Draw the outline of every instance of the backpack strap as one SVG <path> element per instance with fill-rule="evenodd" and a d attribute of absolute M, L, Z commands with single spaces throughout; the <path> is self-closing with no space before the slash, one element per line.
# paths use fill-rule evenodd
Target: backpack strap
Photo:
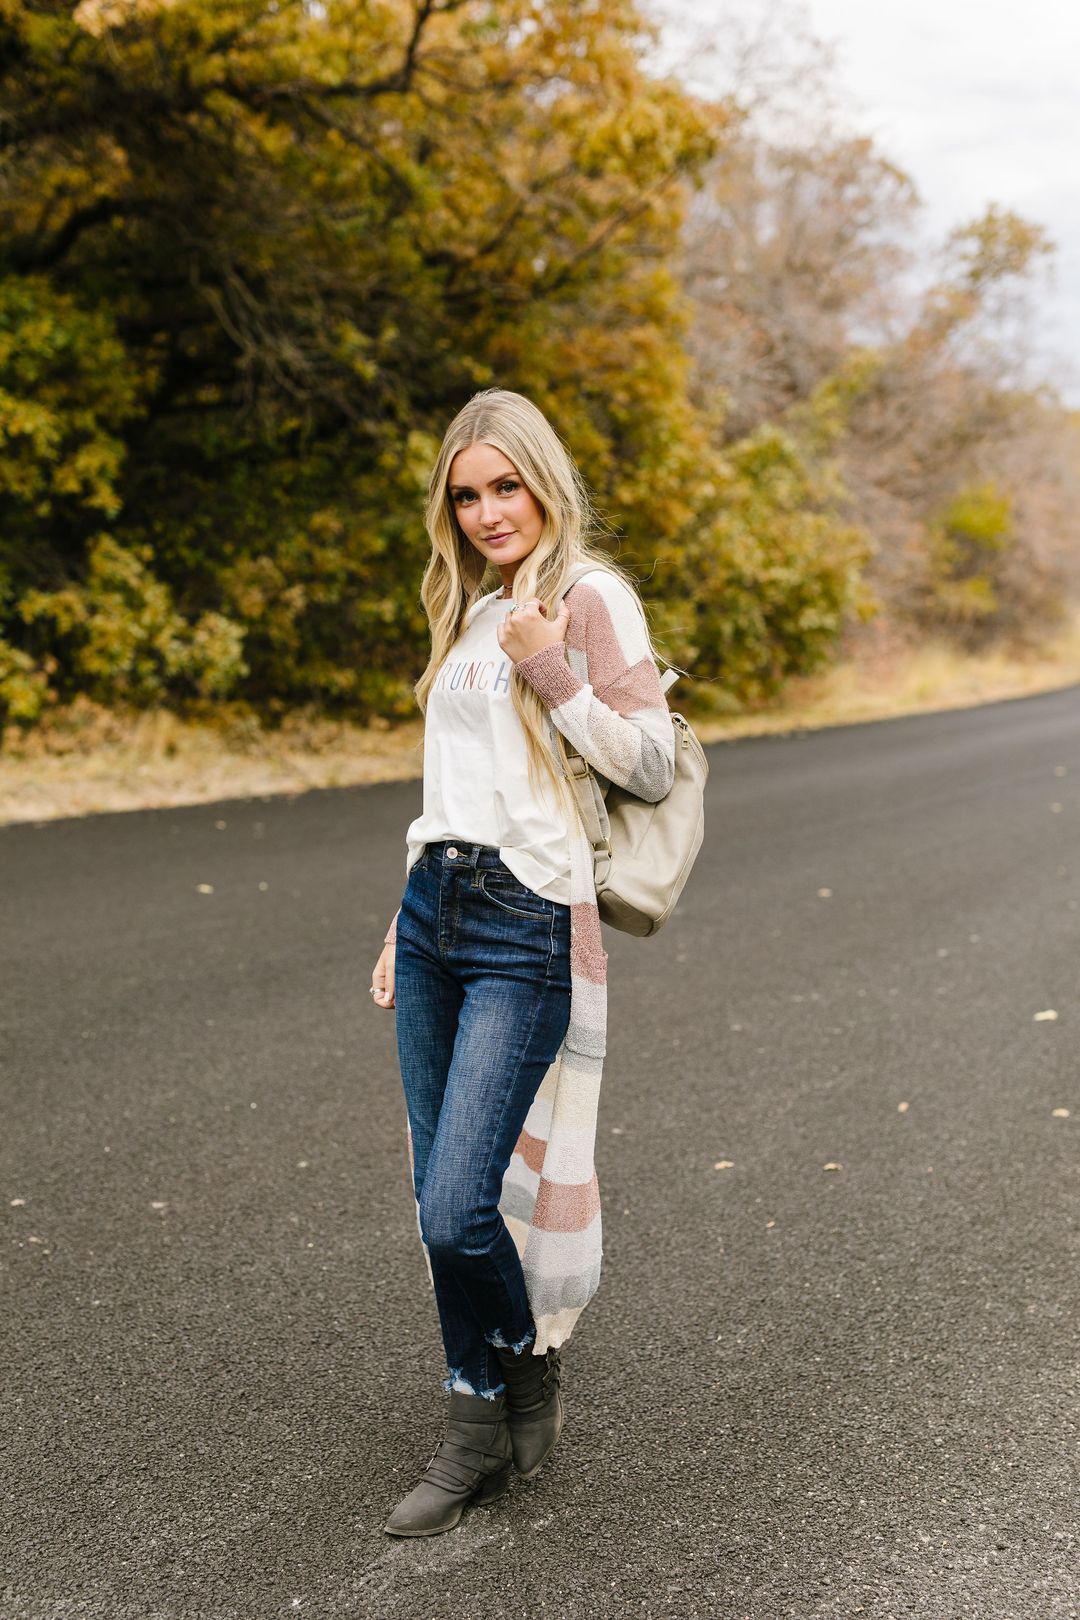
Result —
<path fill-rule="evenodd" d="M 589 763 L 564 736 L 563 741 L 567 764 L 567 777 L 576 802 L 583 829 L 589 842 L 594 862 L 594 877 L 597 887 L 601 887 L 607 876 L 612 854 L 603 792 Z M 572 569 L 563 588 L 554 599 L 553 606 L 556 612 L 562 600 L 577 581 L 588 572 L 596 571 L 596 565 L 588 563 Z M 664 693 L 679 677 L 680 672 L 670 665 L 659 680 Z"/>

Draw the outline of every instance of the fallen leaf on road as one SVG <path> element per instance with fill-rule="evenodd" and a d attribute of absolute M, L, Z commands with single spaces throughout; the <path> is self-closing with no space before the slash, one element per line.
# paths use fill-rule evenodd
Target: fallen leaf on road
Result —
<path fill-rule="evenodd" d="M 26 1199 L 19 1197 L 17 1197 L 10 1200 L 11 1207 L 18 1207 L 26 1205 Z"/>
<path fill-rule="evenodd" d="M 832 897 L 833 891 L 827 887 L 821 887 L 817 892 L 818 897 L 823 898 L 827 898 Z"/>
<path fill-rule="evenodd" d="M 903 1101 L 898 1104 L 898 1112 L 904 1113 L 909 1110 L 910 1104 L 908 1101 Z"/>
<path fill-rule="evenodd" d="M 1034 1013 L 1034 1021 L 1056 1021 L 1058 1017 L 1057 1011 L 1052 1009 L 1048 1009 Z"/>
<path fill-rule="evenodd" d="M 714 1166 L 714 1170 L 720 1170 L 734 1167 L 734 1161 L 723 1160 L 715 1163 Z"/>
<path fill-rule="evenodd" d="M 201 894 L 214 894 L 214 889 L 213 885 L 203 883 L 196 885 L 196 891 Z"/>
<path fill-rule="evenodd" d="M 826 1171 L 838 1171 L 843 1168 L 842 1164 L 838 1162 L 828 1162 L 821 1167 Z"/>
<path fill-rule="evenodd" d="M 1059 1108 L 1052 1110 L 1052 1117 L 1059 1118 L 1066 1118 L 1070 1117 L 1070 1111 L 1065 1108 Z"/>

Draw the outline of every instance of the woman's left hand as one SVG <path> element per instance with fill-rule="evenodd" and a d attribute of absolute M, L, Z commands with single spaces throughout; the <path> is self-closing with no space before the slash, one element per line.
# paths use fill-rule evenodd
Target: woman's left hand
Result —
<path fill-rule="evenodd" d="M 497 635 L 500 646 L 515 664 L 553 644 L 565 642 L 569 621 L 569 609 L 564 597 L 555 618 L 549 621 L 544 608 L 537 599 L 532 599 L 509 614 L 497 627 Z"/>

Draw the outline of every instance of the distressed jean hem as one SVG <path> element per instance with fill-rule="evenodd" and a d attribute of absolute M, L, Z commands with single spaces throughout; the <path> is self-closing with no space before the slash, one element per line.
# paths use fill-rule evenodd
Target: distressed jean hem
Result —
<path fill-rule="evenodd" d="M 486 1342 L 496 1349 L 509 1349 L 513 1355 L 521 1355 L 527 1347 L 535 1342 L 536 1334 L 536 1328 L 534 1324 L 522 1339 L 512 1344 L 508 1343 L 501 1331 L 497 1329 L 485 1335 Z"/>
<path fill-rule="evenodd" d="M 484 1388 L 476 1389 L 464 1376 L 462 1368 L 450 1368 L 442 1387 L 448 1393 L 460 1393 L 480 1397 L 486 1400 L 494 1401 L 505 1393 L 505 1383 L 501 1382 L 493 1388 Z"/>

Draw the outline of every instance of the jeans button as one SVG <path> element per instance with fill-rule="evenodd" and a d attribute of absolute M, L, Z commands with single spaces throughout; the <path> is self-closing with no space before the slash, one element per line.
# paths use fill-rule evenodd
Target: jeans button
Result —
<path fill-rule="evenodd" d="M 447 856 L 452 859 L 457 857 L 459 853 L 457 847 L 449 846 L 446 851 Z"/>

